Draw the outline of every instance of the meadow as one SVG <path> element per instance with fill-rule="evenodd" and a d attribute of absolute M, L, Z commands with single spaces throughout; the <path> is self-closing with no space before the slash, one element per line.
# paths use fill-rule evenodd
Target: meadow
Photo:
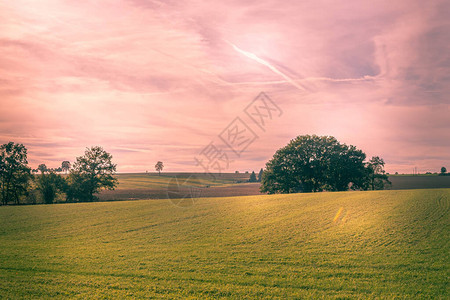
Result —
<path fill-rule="evenodd" d="M 152 297 L 172 299 L 177 298 L 230 298 L 241 299 L 268 298 L 281 299 L 326 297 L 335 298 L 434 298 L 449 299 L 449 213 L 450 189 L 429 189 L 425 190 L 408 190 L 248 196 L 243 197 L 199 198 L 189 208 L 179 208 L 167 200 L 153 200 L 0 207 L 0 298 L 99 298 Z"/>

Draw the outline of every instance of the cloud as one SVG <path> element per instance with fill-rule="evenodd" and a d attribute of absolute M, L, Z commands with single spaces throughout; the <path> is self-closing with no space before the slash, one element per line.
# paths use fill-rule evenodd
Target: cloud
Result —
<path fill-rule="evenodd" d="M 372 155 L 385 157 L 388 170 L 409 171 L 413 164 L 432 171 L 449 161 L 448 126 L 450 66 L 450 24 L 445 13 L 449 8 L 447 1 L 351 1 L 338 3 L 334 1 L 229 1 L 225 2 L 140 0 L 91 2 L 46 0 L 38 3 L 18 0 L 0 5 L 0 143 L 12 140 L 27 144 L 31 163 L 72 159 L 81 154 L 86 146 L 99 145 L 112 152 L 120 171 L 141 171 L 152 168 L 155 161 L 163 159 L 168 170 L 202 171 L 189 162 L 232 121 L 261 91 L 265 91 L 284 111 L 282 118 L 274 120 L 241 157 L 236 157 L 230 169 L 259 169 L 276 150 L 299 134 L 326 134 L 355 145 Z"/>

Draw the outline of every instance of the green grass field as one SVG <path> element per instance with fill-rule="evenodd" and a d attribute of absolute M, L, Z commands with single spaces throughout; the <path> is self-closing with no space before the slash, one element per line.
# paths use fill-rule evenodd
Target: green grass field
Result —
<path fill-rule="evenodd" d="M 329 297 L 342 298 L 449 298 L 449 211 L 450 189 L 432 190 L 416 190 L 273 195 L 221 198 L 202 198 L 197 200 L 194 206 L 184 209 L 173 206 L 168 200 L 156 200 L 0 207 L 0 298 L 38 298 L 61 297 L 96 298 L 151 297 L 166 298 L 258 298 L 267 297 L 280 299 Z"/>

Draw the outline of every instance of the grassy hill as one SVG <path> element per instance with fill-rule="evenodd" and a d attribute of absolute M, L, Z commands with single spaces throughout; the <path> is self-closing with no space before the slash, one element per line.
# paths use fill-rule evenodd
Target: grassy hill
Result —
<path fill-rule="evenodd" d="M 173 206 L 168 200 L 110 202 L 53 205 L 0 207 L 0 298 L 74 297 L 85 298 L 125 297 L 194 298 L 244 298 L 269 297 L 282 299 L 300 297 L 315 298 L 325 296 L 336 297 L 431 298 L 449 298 L 449 213 L 450 189 L 436 190 L 418 190 L 272 195 L 220 198 L 199 198 L 193 206 L 184 209 Z"/>

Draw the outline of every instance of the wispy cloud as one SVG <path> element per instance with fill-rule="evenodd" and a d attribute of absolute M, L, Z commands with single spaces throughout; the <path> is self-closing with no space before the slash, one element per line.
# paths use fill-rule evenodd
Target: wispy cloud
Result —
<path fill-rule="evenodd" d="M 284 111 L 282 119 L 273 122 L 245 154 L 236 159 L 232 169 L 259 169 L 272 154 L 296 135 L 310 133 L 335 135 L 339 140 L 354 144 L 368 153 L 385 157 L 389 171 L 410 171 L 412 163 L 423 169 L 435 170 L 450 160 L 448 126 L 450 83 L 450 22 L 445 12 L 450 9 L 449 1 L 346 1 L 286 1 L 281 4 L 277 0 L 210 2 L 196 0 L 186 1 L 132 0 L 92 2 L 46 0 L 35 2 L 18 0 L 0 3 L 0 143 L 11 140 L 27 144 L 31 164 L 71 159 L 83 153 L 85 146 L 102 145 L 112 153 L 120 171 L 141 171 L 151 168 L 157 160 L 163 159 L 168 170 L 200 170 L 188 162 L 206 145 L 264 89 Z"/>

